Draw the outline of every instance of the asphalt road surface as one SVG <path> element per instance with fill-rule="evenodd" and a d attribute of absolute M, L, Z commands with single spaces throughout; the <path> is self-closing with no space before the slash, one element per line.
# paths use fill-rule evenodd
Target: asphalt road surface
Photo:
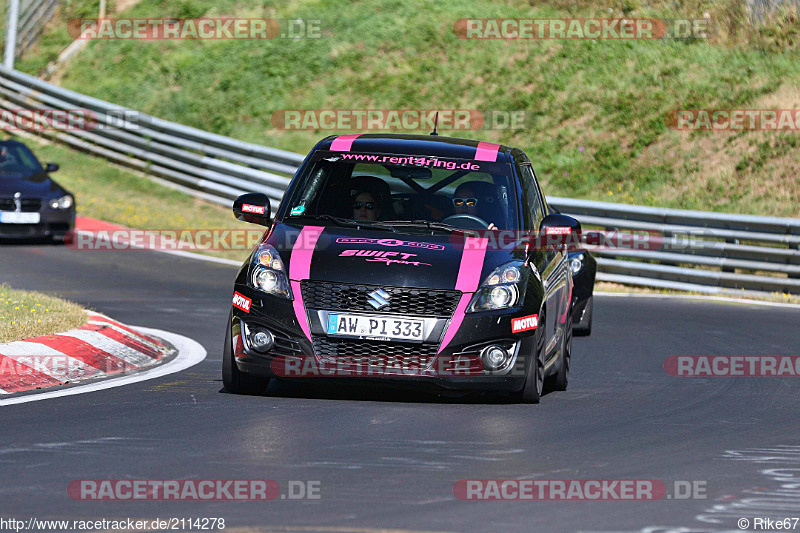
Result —
<path fill-rule="evenodd" d="M 223 324 L 229 309 L 235 267 L 144 251 L 75 252 L 62 246 L 4 245 L 0 247 L 0 280 L 14 287 L 56 293 L 129 324 L 161 329 L 190 337 L 209 350 L 206 361 L 178 374 L 92 393 L 0 407 L 0 517 L 80 519 L 224 517 L 227 531 L 370 531 L 379 529 L 444 531 L 738 531 L 737 518 L 773 517 L 800 517 L 800 378 L 676 378 L 666 374 L 663 363 L 670 355 L 800 355 L 800 310 L 656 298 L 595 297 L 593 336 L 575 339 L 569 391 L 545 395 L 540 405 L 512 404 L 500 397 L 456 396 L 413 390 L 392 390 L 356 383 L 343 387 L 273 383 L 265 395 L 246 397 L 224 393 L 220 376 Z M 67 484 L 78 479 L 189 479 L 272 479 L 286 492 L 290 481 L 319 482 L 319 499 L 278 499 L 267 502 L 76 501 L 67 496 Z M 652 479 L 664 481 L 669 496 L 678 496 L 674 486 L 693 482 L 698 489 L 690 499 L 665 498 L 658 501 L 459 501 L 453 493 L 454 482 L 464 479 Z"/>

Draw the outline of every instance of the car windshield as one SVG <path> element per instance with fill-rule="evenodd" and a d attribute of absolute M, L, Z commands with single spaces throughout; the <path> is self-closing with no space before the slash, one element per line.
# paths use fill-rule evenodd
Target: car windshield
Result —
<path fill-rule="evenodd" d="M 510 164 L 415 155 L 365 154 L 319 151 L 313 157 L 311 163 L 288 199 L 288 216 L 325 216 L 361 222 L 382 222 L 397 225 L 436 223 L 465 228 L 483 229 L 488 226 L 499 229 L 518 229 L 518 212 L 513 174 Z"/>
<path fill-rule="evenodd" d="M 16 144 L 0 144 L 0 178 L 4 175 L 13 173 L 26 172 L 42 172 L 42 167 L 32 152 L 22 145 Z"/>

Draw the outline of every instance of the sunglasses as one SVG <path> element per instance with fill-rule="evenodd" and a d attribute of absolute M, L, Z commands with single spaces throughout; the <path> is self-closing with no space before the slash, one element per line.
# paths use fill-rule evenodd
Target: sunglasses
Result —
<path fill-rule="evenodd" d="M 459 198 L 457 197 L 452 200 L 454 207 L 461 207 L 465 205 L 469 207 L 473 207 L 477 205 L 479 199 L 475 198 Z"/>
<path fill-rule="evenodd" d="M 375 202 L 354 202 L 353 207 L 356 211 L 357 210 L 364 208 L 368 210 L 372 210 L 376 209 L 377 206 Z"/>

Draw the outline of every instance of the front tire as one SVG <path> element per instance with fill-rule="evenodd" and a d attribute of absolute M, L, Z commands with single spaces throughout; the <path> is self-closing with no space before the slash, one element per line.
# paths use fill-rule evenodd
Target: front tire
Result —
<path fill-rule="evenodd" d="M 269 378 L 257 378 L 240 371 L 235 362 L 234 357 L 231 336 L 231 317 L 229 317 L 226 326 L 225 344 L 223 351 L 222 377 L 224 386 L 227 391 L 234 394 L 253 394 L 263 392 L 269 384 Z"/>
<path fill-rule="evenodd" d="M 546 321 L 543 313 L 540 313 L 539 327 L 536 333 L 536 345 L 531 356 L 531 360 L 528 364 L 526 375 L 525 383 L 522 389 L 514 395 L 516 400 L 523 403 L 538 404 L 543 393 L 544 387 L 544 374 L 545 328 Z"/>

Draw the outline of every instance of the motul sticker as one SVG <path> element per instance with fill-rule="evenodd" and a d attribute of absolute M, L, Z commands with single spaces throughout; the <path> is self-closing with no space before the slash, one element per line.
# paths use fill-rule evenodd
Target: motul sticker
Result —
<path fill-rule="evenodd" d="M 265 211 L 264 207 L 248 204 L 243 204 L 242 207 L 242 211 L 252 213 L 261 214 L 263 215 Z"/>
<path fill-rule="evenodd" d="M 538 315 L 529 315 L 529 316 L 518 318 L 512 319 L 511 323 L 512 325 L 512 333 L 516 333 L 536 329 L 538 326 Z"/>
<path fill-rule="evenodd" d="M 237 292 L 234 292 L 232 303 L 233 303 L 233 306 L 245 312 L 249 313 L 250 308 L 251 306 L 252 300 L 244 296 Z"/>
<path fill-rule="evenodd" d="M 569 235 L 571 232 L 571 228 L 567 227 L 546 227 L 546 235 Z"/>

